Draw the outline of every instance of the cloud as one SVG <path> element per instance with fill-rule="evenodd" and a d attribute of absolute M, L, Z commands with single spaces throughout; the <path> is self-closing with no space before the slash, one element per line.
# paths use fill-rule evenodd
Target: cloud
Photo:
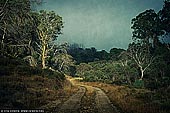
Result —
<path fill-rule="evenodd" d="M 130 23 L 132 18 L 142 11 L 143 11 L 150 7 L 151 8 L 160 9 L 162 4 L 162 0 L 157 0 L 157 2 L 154 0 L 115 0 L 78 0 L 43 0 L 47 2 L 40 8 L 43 8 L 49 10 L 53 10 L 57 13 L 63 17 L 64 23 L 64 30 L 63 28 L 64 33 L 63 36 L 59 36 L 59 41 L 63 42 L 67 41 L 73 43 L 73 42 L 78 43 L 84 44 L 87 47 L 95 47 L 98 49 L 103 49 L 108 50 L 113 47 L 123 48 L 127 48 L 129 42 L 130 44 L 131 40 L 131 36 Z"/>

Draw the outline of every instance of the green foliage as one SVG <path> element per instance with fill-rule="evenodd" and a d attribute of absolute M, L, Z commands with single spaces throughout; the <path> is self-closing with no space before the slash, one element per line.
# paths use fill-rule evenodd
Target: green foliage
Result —
<path fill-rule="evenodd" d="M 133 66 L 131 67 L 128 66 L 128 65 L 125 67 L 123 67 L 119 61 L 95 61 L 97 62 L 92 62 L 87 64 L 83 63 L 77 66 L 77 72 L 76 74 L 84 78 L 85 81 L 98 81 L 106 83 L 123 84 L 129 84 L 129 85 L 136 79 L 137 71 Z"/>
<path fill-rule="evenodd" d="M 114 61 L 119 60 L 120 54 L 125 50 L 121 49 L 113 48 L 110 50 L 110 52 L 109 56 L 111 60 L 116 60 Z"/>
<path fill-rule="evenodd" d="M 69 45 L 68 51 L 68 55 L 69 54 L 73 57 L 77 64 L 83 63 L 87 63 L 95 61 L 108 60 L 117 60 L 119 59 L 119 55 L 125 50 L 123 49 L 112 48 L 108 54 L 108 52 L 104 50 L 98 51 L 93 47 L 91 48 L 84 48 L 80 46 L 82 45 L 75 44 L 71 44 L 73 45 Z"/>
<path fill-rule="evenodd" d="M 146 71 L 153 62 L 155 60 L 156 56 L 153 56 L 150 51 L 148 46 L 150 46 L 146 43 L 140 42 L 134 42 L 130 44 L 129 43 L 128 51 L 127 49 L 127 54 L 136 64 L 140 71 L 140 79 L 143 79 L 144 75 Z"/>
<path fill-rule="evenodd" d="M 61 30 L 63 27 L 62 16 L 61 18 L 58 14 L 57 16 L 54 11 L 46 12 L 48 11 L 41 10 L 37 15 L 38 22 L 37 31 L 38 35 L 38 39 L 39 39 L 37 44 L 39 48 L 37 51 L 39 54 L 41 58 L 41 64 L 43 69 L 46 68 L 46 59 L 48 56 L 49 51 L 52 49 L 53 49 L 53 45 L 55 45 L 54 41 L 56 41 L 56 37 L 61 34 Z"/>
<path fill-rule="evenodd" d="M 168 65 L 167 64 L 163 59 L 162 57 L 158 57 L 160 58 L 156 60 L 155 61 L 148 70 L 146 74 L 146 87 L 153 90 L 153 89 L 157 89 L 163 87 L 168 87 L 170 84 L 170 79 L 169 75 L 170 71 L 169 68 L 170 70 L 170 66 Z"/>
<path fill-rule="evenodd" d="M 63 52 L 59 50 L 60 52 L 54 54 L 54 56 L 51 55 L 49 56 L 53 58 L 50 59 L 46 61 L 49 61 L 49 66 L 50 66 L 54 69 L 62 72 L 68 75 L 74 76 L 75 74 L 76 69 L 75 68 L 75 62 L 72 57 L 72 56 L 69 55 L 65 52 Z M 57 48 L 56 51 L 58 51 Z"/>
<path fill-rule="evenodd" d="M 75 44 L 71 44 L 70 46 L 69 44 L 68 50 L 68 54 L 70 54 L 74 59 L 74 61 L 75 59 L 77 64 L 84 63 L 86 63 L 94 61 L 96 57 L 96 54 L 97 50 L 96 49 L 92 47 L 93 48 L 86 48 L 84 49 L 83 47 L 79 47 L 82 45 Z"/>
<path fill-rule="evenodd" d="M 164 44 L 160 42 L 160 39 L 165 37 L 169 38 L 169 34 L 170 30 L 168 26 L 169 26 L 170 16 L 169 17 L 170 11 L 170 2 L 169 0 L 165 0 L 164 3 L 163 7 L 157 14 L 154 10 L 150 9 L 143 12 L 138 15 L 134 18 L 132 20 L 132 32 L 133 36 L 132 36 L 134 43 L 140 44 L 141 45 L 145 45 L 140 47 L 142 49 L 138 49 L 138 46 L 133 46 L 133 44 L 129 46 L 128 51 L 130 51 L 131 55 L 130 55 L 134 60 L 140 69 L 142 71 L 138 74 L 145 75 L 145 86 L 148 88 L 153 89 L 151 90 L 158 89 L 164 87 L 169 87 L 169 61 L 170 63 L 169 57 L 170 53 L 169 48 L 169 46 L 166 47 L 166 43 Z M 165 35 L 162 37 L 160 36 Z M 132 49 L 135 48 L 137 49 Z"/>
<path fill-rule="evenodd" d="M 84 63 L 82 63 L 78 65 L 77 64 L 76 69 L 77 70 L 76 75 L 77 75 L 82 77 L 85 73 L 86 72 L 90 71 L 92 68 L 92 66 L 88 64 Z"/>
<path fill-rule="evenodd" d="M 134 87 L 139 88 L 144 88 L 144 81 L 142 80 L 136 80 L 133 84 Z"/>
<path fill-rule="evenodd" d="M 132 22 L 132 27 L 131 27 L 133 30 L 132 34 L 133 34 L 132 36 L 134 40 L 138 40 L 139 39 L 148 44 L 150 43 L 149 40 L 153 40 L 153 46 L 156 47 L 158 43 L 159 42 L 158 37 L 159 36 L 163 35 L 163 32 L 160 26 L 161 26 L 161 21 L 159 17 L 155 12 L 154 10 L 150 9 L 148 10 L 147 10 L 141 13 L 134 18 L 133 17 L 131 24 Z"/>
<path fill-rule="evenodd" d="M 88 71 L 84 73 L 84 81 L 90 82 L 94 82 L 98 81 L 98 77 L 94 75 L 93 71 Z"/>
<path fill-rule="evenodd" d="M 61 34 L 61 28 L 63 28 L 62 16 L 61 18 L 58 14 L 57 16 L 54 11 L 49 11 L 49 12 L 42 10 L 38 13 L 38 22 L 39 20 L 38 28 L 39 36 L 40 36 L 39 38 L 43 40 L 41 41 L 45 41 L 47 42 L 55 40 L 56 37 L 60 34 Z"/>
<path fill-rule="evenodd" d="M 96 53 L 96 58 L 100 60 L 109 60 L 109 53 L 104 50 L 102 50 L 97 52 Z"/>
<path fill-rule="evenodd" d="M 30 48 L 32 40 L 32 35 L 35 29 L 34 20 L 31 15 L 30 2 L 29 0 L 2 0 L 0 6 L 0 47 L 0 51 L 2 56 L 5 56 L 13 58 L 22 57 L 26 56 L 26 55 L 30 54 Z"/>
<path fill-rule="evenodd" d="M 165 0 L 164 3 L 163 8 L 158 12 L 160 13 L 158 13 L 162 21 L 162 26 L 160 26 L 164 29 L 162 30 L 165 30 L 167 35 L 168 34 L 170 33 L 170 27 L 169 29 L 170 23 L 170 1 L 169 0 Z"/>

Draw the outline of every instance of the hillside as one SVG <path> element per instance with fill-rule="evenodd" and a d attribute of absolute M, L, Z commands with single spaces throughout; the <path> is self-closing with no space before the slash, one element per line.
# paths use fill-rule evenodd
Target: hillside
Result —
<path fill-rule="evenodd" d="M 46 113 L 170 113 L 170 26 L 170 0 L 159 0 L 159 2 L 152 2 L 155 0 L 150 0 L 142 2 L 140 0 L 130 1 L 126 4 L 124 0 L 111 0 L 108 2 L 103 2 L 103 0 L 29 0 L 1 0 L 0 5 L 0 112 L 31 112 L 38 111 Z"/>
<path fill-rule="evenodd" d="M 45 106 L 50 103 L 57 100 L 64 101 L 70 96 L 77 90 L 77 88 L 72 86 L 69 81 L 66 80 L 64 74 L 63 74 L 59 72 L 55 72 L 47 69 L 45 70 L 40 69 L 36 67 L 31 67 L 27 65 L 21 60 L 10 59 L 2 58 L 4 59 L 0 59 L 0 67 L 1 71 L 0 82 L 0 109 L 35 109 L 40 108 L 43 106 Z M 49 108 L 44 108 L 47 109 L 51 109 Z"/>
<path fill-rule="evenodd" d="M 50 69 L 43 70 L 36 67 L 31 67 L 27 65 L 21 60 L 9 59 L 3 58 L 3 61 L 1 58 L 1 62 L 0 91 L 0 109 L 40 109 L 46 112 L 50 112 L 54 113 L 56 112 L 67 113 L 73 111 L 79 113 L 99 113 L 104 111 L 110 113 L 113 111 L 116 113 L 147 113 L 164 113 L 169 113 L 169 107 L 170 97 L 169 93 L 170 91 L 168 88 L 164 88 L 154 91 L 146 89 L 140 88 L 136 88 L 133 86 L 123 85 L 117 85 L 109 79 L 101 78 L 98 80 L 100 76 L 98 75 L 92 75 L 96 78 L 94 83 L 92 78 L 88 79 L 76 78 L 66 76 L 60 72 L 49 70 Z M 96 67 L 91 69 L 105 69 L 110 63 L 103 62 L 104 64 L 98 62 L 88 64 Z M 101 67 L 99 68 L 97 63 L 99 63 Z M 87 82 L 89 80 L 92 82 Z"/>

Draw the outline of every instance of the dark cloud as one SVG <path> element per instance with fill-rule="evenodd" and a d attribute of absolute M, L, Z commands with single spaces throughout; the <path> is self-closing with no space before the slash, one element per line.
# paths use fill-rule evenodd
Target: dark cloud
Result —
<path fill-rule="evenodd" d="M 151 8 L 156 10 L 157 11 L 161 9 L 162 8 L 163 0 L 43 0 L 47 3 L 45 3 L 40 7 L 43 9 L 49 10 L 53 10 L 58 14 L 62 16 L 65 23 L 64 26 L 65 26 L 63 30 L 63 35 L 59 37 L 58 41 L 61 42 L 80 43 L 85 45 L 85 47 L 95 47 L 98 49 L 103 49 L 108 50 L 113 47 L 123 48 L 127 48 L 129 42 L 131 42 L 131 31 L 130 27 L 131 25 L 130 23 L 132 18 L 134 17 L 139 13 L 147 9 Z"/>

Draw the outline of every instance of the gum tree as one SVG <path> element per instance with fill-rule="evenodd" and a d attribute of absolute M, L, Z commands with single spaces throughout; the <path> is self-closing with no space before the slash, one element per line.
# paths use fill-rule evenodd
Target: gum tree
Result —
<path fill-rule="evenodd" d="M 62 16 L 61 18 L 60 16 L 55 14 L 56 13 L 52 11 L 48 12 L 43 10 L 41 10 L 38 15 L 38 18 L 39 22 L 37 30 L 39 41 L 37 44 L 39 48 L 39 53 L 41 57 L 41 64 L 43 69 L 47 68 L 46 67 L 46 59 L 48 56 L 49 51 L 52 49 L 54 44 L 53 43 L 61 33 L 61 29 L 63 28 Z"/>
<path fill-rule="evenodd" d="M 140 42 L 134 43 L 134 42 L 130 44 L 129 45 L 127 52 L 128 56 L 133 60 L 134 60 L 134 61 L 140 70 L 141 75 L 140 76 L 140 80 L 142 80 L 144 76 L 144 73 L 148 67 L 152 64 L 156 57 L 155 57 L 151 55 L 149 50 L 148 49 L 147 44 L 145 44 Z"/>
<path fill-rule="evenodd" d="M 150 9 L 148 10 L 147 10 L 141 13 L 134 18 L 133 18 L 131 22 L 132 26 L 131 27 L 133 31 L 132 32 L 132 38 L 135 40 L 139 40 L 139 39 L 145 43 L 150 44 L 148 43 L 152 43 L 152 45 L 154 48 L 158 46 L 159 40 L 159 36 L 163 35 L 163 32 L 160 26 L 161 26 L 161 21 L 158 15 L 154 10 Z"/>
<path fill-rule="evenodd" d="M 165 0 L 164 3 L 163 7 L 159 12 L 158 14 L 161 20 L 161 24 L 162 22 L 161 27 L 164 32 L 164 38 L 167 38 L 168 41 L 170 38 L 170 26 L 169 28 L 170 24 L 170 0 Z M 168 50 L 170 50 L 170 44 L 166 43 L 165 43 Z"/>
<path fill-rule="evenodd" d="M 30 5 L 30 1 L 28 0 L 1 0 L 0 3 L 0 51 L 2 56 L 5 56 L 15 58 L 22 54 L 23 57 L 23 51 L 28 51 L 29 48 L 31 43 L 32 38 L 31 33 L 34 29 L 34 22 L 32 18 L 30 13 L 31 11 Z"/>

